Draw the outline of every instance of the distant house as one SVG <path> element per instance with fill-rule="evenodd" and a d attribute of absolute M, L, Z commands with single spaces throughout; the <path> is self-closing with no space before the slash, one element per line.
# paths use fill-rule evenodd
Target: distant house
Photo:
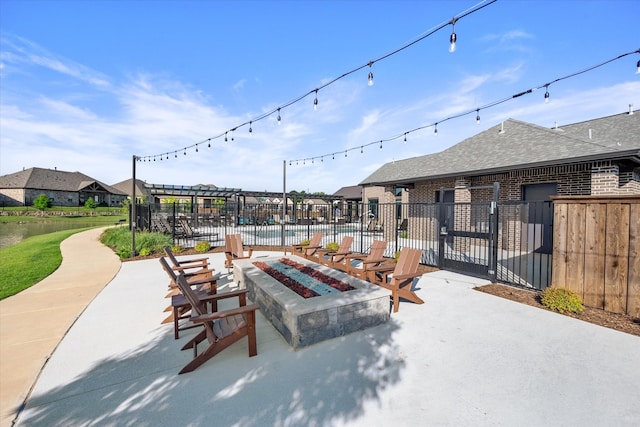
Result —
<path fill-rule="evenodd" d="M 68 172 L 55 169 L 46 169 L 33 167 L 16 173 L 0 176 L 0 204 L 7 206 L 28 206 L 33 205 L 33 200 L 42 194 L 46 194 L 55 206 L 83 206 L 90 197 L 101 206 L 120 206 L 127 197 L 126 193 L 79 172 Z"/>
<path fill-rule="evenodd" d="M 365 203 L 397 203 L 399 193 L 408 190 L 408 203 L 436 202 L 441 198 L 447 202 L 470 202 L 491 200 L 493 183 L 499 183 L 499 201 L 514 200 L 532 201 L 547 200 L 553 195 L 605 195 L 640 194 L 640 114 L 630 108 L 629 112 L 549 129 L 533 124 L 511 119 L 465 140 L 441 152 L 387 163 L 362 181 Z"/>
<path fill-rule="evenodd" d="M 362 212 L 360 212 L 362 199 L 362 187 L 358 185 L 346 186 L 341 188 L 332 195 L 342 198 L 340 202 L 336 201 L 336 208 L 340 210 L 340 214 L 345 218 L 346 222 L 356 221 L 361 216 Z"/>

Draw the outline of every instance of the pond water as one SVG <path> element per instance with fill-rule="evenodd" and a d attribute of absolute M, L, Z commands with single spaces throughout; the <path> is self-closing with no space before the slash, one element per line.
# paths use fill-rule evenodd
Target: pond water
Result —
<path fill-rule="evenodd" d="M 65 230 L 76 229 L 101 225 L 104 226 L 104 222 L 100 223 L 89 220 L 88 221 L 75 221 L 36 222 L 14 223 L 0 223 L 0 249 L 20 242 L 29 237 Z"/>

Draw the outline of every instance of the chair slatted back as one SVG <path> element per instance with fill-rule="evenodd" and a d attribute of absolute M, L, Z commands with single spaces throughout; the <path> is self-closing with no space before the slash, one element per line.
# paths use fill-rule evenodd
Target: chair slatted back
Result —
<path fill-rule="evenodd" d="M 407 247 L 403 247 L 401 251 L 397 264 L 394 270 L 394 276 L 399 275 L 415 273 L 417 271 L 420 260 L 423 252 L 419 249 L 412 249 Z"/>

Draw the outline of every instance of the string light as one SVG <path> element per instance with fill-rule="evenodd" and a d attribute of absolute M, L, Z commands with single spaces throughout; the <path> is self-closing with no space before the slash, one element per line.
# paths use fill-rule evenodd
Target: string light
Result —
<path fill-rule="evenodd" d="M 290 106 L 300 101 L 315 91 L 314 104 L 314 110 L 317 110 L 318 100 L 318 91 L 368 66 L 370 67 L 369 79 L 368 83 L 373 85 L 373 74 L 371 68 L 374 62 L 380 61 L 399 53 L 404 50 L 420 42 L 454 22 L 481 10 L 497 1 L 498 0 L 482 0 L 477 4 L 463 11 L 455 16 L 453 20 L 444 22 L 431 29 L 414 40 L 363 65 L 344 73 L 337 77 L 325 83 L 321 86 L 280 106 L 273 110 L 252 119 L 252 121 L 258 121 L 266 118 L 277 112 L 280 117 L 280 109 Z M 210 139 L 216 139 L 227 135 L 228 130 Z M 233 131 L 242 126 L 248 124 L 248 121 L 237 126 L 229 131 Z M 234 141 L 233 132 L 232 134 L 232 142 Z M 195 144 L 188 147 L 186 148 L 192 148 Z M 146 156 L 149 160 L 152 156 Z M 204 144 L 204 141 L 199 142 Z"/>
<path fill-rule="evenodd" d="M 640 60 L 638 60 L 637 65 L 637 69 L 636 74 L 640 74 Z"/>
<path fill-rule="evenodd" d="M 252 133 L 252 121 L 250 121 L 249 124 L 249 133 Z"/>
<path fill-rule="evenodd" d="M 450 36 L 450 44 L 449 51 L 450 53 L 454 53 L 456 49 L 456 46 L 457 36 L 455 32 L 455 24 L 457 20 L 455 17 L 451 20 L 452 30 L 452 32 Z"/>
<path fill-rule="evenodd" d="M 407 139 L 407 132 L 405 132 L 404 135 L 404 142 L 406 145 Z"/>
<path fill-rule="evenodd" d="M 480 123 L 479 109 L 476 110 L 477 114 L 476 119 L 476 124 L 479 125 Z"/>
<path fill-rule="evenodd" d="M 196 144 L 196 146 L 195 151 L 198 152 L 199 152 L 198 148 L 198 144 Z"/>
<path fill-rule="evenodd" d="M 211 140 L 209 137 L 208 142 L 208 149 L 212 148 L 211 147 Z"/>
<path fill-rule="evenodd" d="M 383 140 L 380 140 L 380 144 L 379 148 L 382 149 L 383 148 L 382 141 Z"/>
<path fill-rule="evenodd" d="M 318 89 L 315 89 L 315 97 L 313 102 L 314 110 L 315 111 L 317 111 L 318 107 L 318 99 L 317 97 Z"/>
<path fill-rule="evenodd" d="M 438 134 L 438 130 L 437 128 L 438 124 L 437 122 L 435 123 L 434 132 L 435 136 L 439 135 Z"/>
<path fill-rule="evenodd" d="M 281 125 L 281 121 L 280 108 L 278 108 L 277 111 L 278 111 L 277 120 L 278 125 Z"/>
<path fill-rule="evenodd" d="M 548 84 L 546 84 L 545 87 L 546 90 L 544 96 L 544 101 L 545 103 L 549 103 L 550 99 L 550 96 L 548 90 Z"/>
<path fill-rule="evenodd" d="M 363 146 L 361 146 L 360 149 L 361 154 L 363 154 Z"/>

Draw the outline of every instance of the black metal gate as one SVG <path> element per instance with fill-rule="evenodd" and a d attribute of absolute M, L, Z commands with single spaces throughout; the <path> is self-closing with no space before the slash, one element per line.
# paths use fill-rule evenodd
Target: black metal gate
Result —
<path fill-rule="evenodd" d="M 495 274 L 495 233 L 492 233 L 495 211 L 495 207 L 492 208 L 493 202 L 488 203 L 452 203 L 442 204 L 440 210 L 440 225 L 439 254 L 440 268 L 456 271 L 481 277 L 492 278 Z"/>

